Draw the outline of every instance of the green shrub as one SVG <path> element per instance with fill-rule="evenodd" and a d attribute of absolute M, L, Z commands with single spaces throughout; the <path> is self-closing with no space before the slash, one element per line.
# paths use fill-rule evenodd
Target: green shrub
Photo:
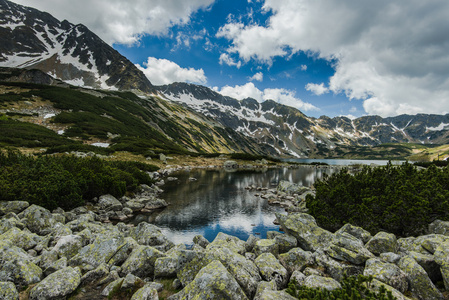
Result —
<path fill-rule="evenodd" d="M 157 167 L 134 162 L 109 162 L 96 157 L 86 158 L 81 158 L 73 156 L 44 156 L 36 157 L 28 156 L 15 152 L 10 151 L 6 153 L 0 153 L 0 200 L 22 200 L 51 209 L 58 207 L 65 209 L 70 209 L 84 204 L 86 200 L 105 194 L 111 194 L 116 197 L 120 197 L 129 192 L 135 192 L 140 184 L 151 184 L 152 180 L 145 172 L 157 169 Z"/>
<path fill-rule="evenodd" d="M 449 220 L 449 168 L 447 167 L 441 169 L 433 166 L 421 171 L 409 163 L 394 167 L 391 163 L 384 167 L 374 167 L 364 166 L 358 174 L 352 175 L 345 169 L 326 178 L 315 182 L 316 193 L 315 197 L 309 195 L 306 200 L 309 211 L 316 219 L 319 225 L 334 232 L 346 223 L 350 223 L 364 228 L 372 233 L 382 230 L 401 236 L 408 236 L 422 234 L 428 224 L 436 219 Z"/>
<path fill-rule="evenodd" d="M 386 290 L 383 286 L 380 287 L 378 292 L 374 292 L 369 289 L 369 287 L 373 278 L 361 275 L 356 277 L 354 276 L 344 278 L 341 283 L 342 288 L 331 291 L 324 289 L 314 288 L 310 288 L 303 286 L 299 287 L 295 280 L 290 283 L 286 292 L 299 299 L 329 300 L 356 300 L 360 299 L 375 300 L 392 300 L 396 299 L 391 292 Z"/>

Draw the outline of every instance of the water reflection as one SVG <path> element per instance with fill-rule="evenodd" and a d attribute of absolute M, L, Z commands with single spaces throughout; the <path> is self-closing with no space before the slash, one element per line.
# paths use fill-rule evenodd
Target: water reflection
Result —
<path fill-rule="evenodd" d="M 273 224 L 275 212 L 283 212 L 284 210 L 278 207 L 268 205 L 267 201 L 255 196 L 255 192 L 248 191 L 244 188 L 251 185 L 276 188 L 280 180 L 286 180 L 307 186 L 311 186 L 317 178 L 322 178 L 324 174 L 330 174 L 335 172 L 335 168 L 316 168 L 308 166 L 302 166 L 296 169 L 281 168 L 256 171 L 248 171 L 226 172 L 222 170 L 201 170 L 183 171 L 172 175 L 177 177 L 178 181 L 168 183 L 162 188 L 166 191 L 160 196 L 171 204 L 164 210 L 147 215 L 136 216 L 135 223 L 146 221 L 159 226 L 167 237 L 176 243 L 192 244 L 192 238 L 199 233 L 211 242 L 220 231 L 246 240 L 250 234 L 258 234 L 262 238 L 266 238 L 266 231 L 279 230 L 279 226 Z M 190 181 L 189 177 L 194 177 L 198 181 Z"/>

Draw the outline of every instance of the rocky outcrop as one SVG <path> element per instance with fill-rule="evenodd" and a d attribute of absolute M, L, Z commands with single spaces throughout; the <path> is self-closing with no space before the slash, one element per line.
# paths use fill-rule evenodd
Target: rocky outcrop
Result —
<path fill-rule="evenodd" d="M 123 223 L 102 223 L 100 214 L 117 201 L 100 209 L 78 208 L 68 212 L 58 209 L 52 213 L 38 206 L 21 203 L 22 212 L 15 208 L 7 211 L 0 220 L 0 224 L 7 223 L 9 229 L 0 235 L 0 299 L 18 299 L 19 293 L 29 286 L 29 299 L 59 299 L 68 298 L 75 292 L 88 290 L 98 296 L 114 297 L 115 293 L 127 294 L 130 299 L 157 299 L 163 285 L 155 282 L 164 279 L 172 279 L 180 291 L 169 299 L 189 299 L 195 296 L 200 299 L 295 299 L 284 291 L 289 282 L 295 281 L 297 285 L 330 290 L 339 289 L 345 276 L 363 274 L 374 278 L 369 288 L 377 292 L 381 287 L 389 291 L 398 299 L 409 299 L 404 295 L 411 295 L 418 299 L 443 299 L 443 292 L 447 292 L 449 279 L 449 236 L 439 233 L 432 233 L 423 236 L 398 239 L 392 234 L 381 232 L 373 236 L 361 228 L 347 224 L 335 233 L 328 232 L 317 225 L 313 217 L 304 213 L 294 213 L 276 216 L 287 233 L 268 231 L 266 240 L 250 236 L 246 242 L 227 234 L 219 233 L 211 243 L 201 236 L 195 236 L 193 249 L 186 249 L 186 245 L 174 245 L 157 226 L 143 222 L 134 227 Z M 115 199 L 123 205 L 131 199 Z M 37 220 L 37 215 L 50 220 Z M 1 207 L 18 207 L 12 204 Z M 437 285 L 442 280 L 445 287 Z"/>

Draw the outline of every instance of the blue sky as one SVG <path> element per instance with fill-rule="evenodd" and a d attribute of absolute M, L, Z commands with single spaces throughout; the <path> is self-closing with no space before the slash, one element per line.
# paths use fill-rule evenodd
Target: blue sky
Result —
<path fill-rule="evenodd" d="M 445 0 L 340 0 L 93 0 L 15 0 L 15 2 L 47 11 L 60 20 L 66 19 L 73 23 L 83 23 L 108 43 L 141 68 L 153 84 L 159 85 L 177 81 L 185 81 L 207 86 L 223 94 L 239 98 L 252 97 L 260 101 L 271 99 L 297 108 L 313 117 L 345 115 L 358 117 L 366 114 L 386 116 L 423 113 L 445 114 L 449 112 L 449 12 L 449 2 Z"/>

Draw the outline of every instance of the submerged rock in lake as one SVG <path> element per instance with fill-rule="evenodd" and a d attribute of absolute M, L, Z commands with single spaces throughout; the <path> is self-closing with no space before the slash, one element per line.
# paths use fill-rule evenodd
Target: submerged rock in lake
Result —
<path fill-rule="evenodd" d="M 0 286 L 0 298 L 5 299 L 16 299 L 29 293 L 29 299 L 54 299 L 76 297 L 76 293 L 86 293 L 91 298 L 100 298 L 101 293 L 111 297 L 120 292 L 128 295 L 126 299 L 158 299 L 158 292 L 162 290 L 160 280 L 173 280 L 180 291 L 169 299 L 189 299 L 194 296 L 203 299 L 294 299 L 283 290 L 293 278 L 300 285 L 331 290 L 339 288 L 344 276 L 362 274 L 374 276 L 374 281 L 369 288 L 377 292 L 381 286 L 389 290 L 399 299 L 407 299 L 406 294 L 419 299 L 442 299 L 449 287 L 449 233 L 444 230 L 445 223 L 433 222 L 431 235 L 399 239 L 390 233 L 380 232 L 373 236 L 362 228 L 347 224 L 335 233 L 320 228 L 313 217 L 305 213 L 276 214 L 277 219 L 286 233 L 269 232 L 266 240 L 252 236 L 246 241 L 220 232 L 212 242 L 201 236 L 195 236 L 193 249 L 187 250 L 184 244 L 174 245 L 157 226 L 144 222 L 134 226 L 121 223 L 114 224 L 101 222 L 101 215 L 139 207 L 134 201 L 149 203 L 156 199 L 157 191 L 147 186 L 137 200 L 127 198 L 113 200 L 110 196 L 101 197 L 98 206 L 78 208 L 69 212 L 58 209 L 52 213 L 41 207 L 24 203 L 0 204 L 4 214 L 0 220 Z M 34 286 L 26 292 L 22 291 L 29 286 Z"/>

